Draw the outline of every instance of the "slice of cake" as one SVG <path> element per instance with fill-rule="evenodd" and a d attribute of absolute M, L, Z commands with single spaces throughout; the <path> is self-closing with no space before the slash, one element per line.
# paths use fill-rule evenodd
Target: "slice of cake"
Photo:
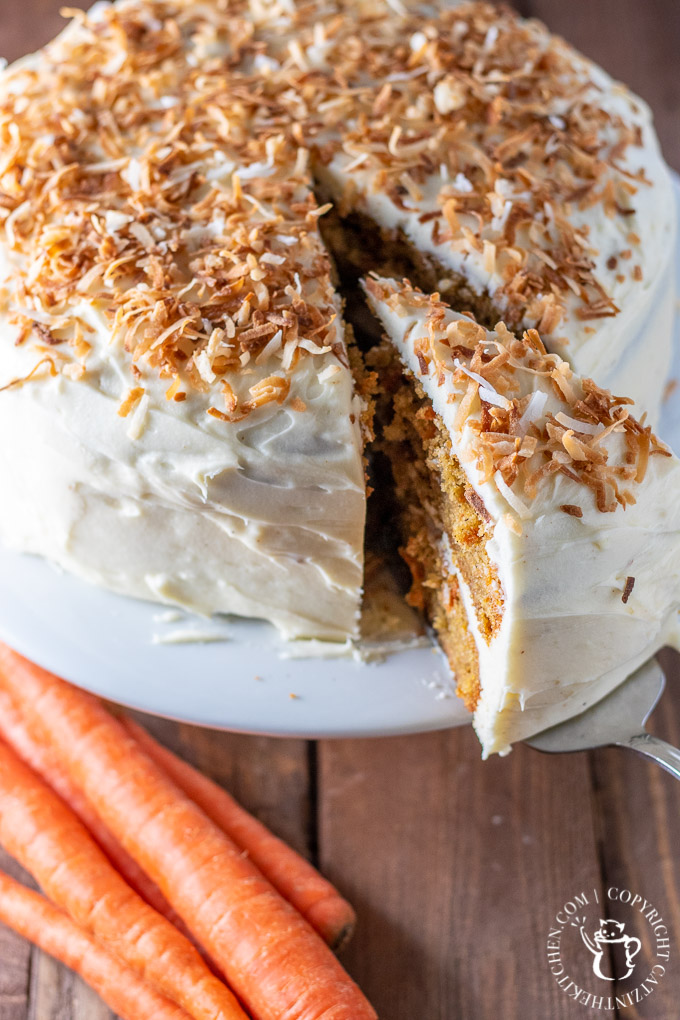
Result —
<path fill-rule="evenodd" d="M 548 354 L 536 330 L 517 337 L 500 322 L 492 332 L 405 283 L 378 278 L 365 281 L 369 304 L 382 323 L 389 339 L 375 354 L 387 420 L 381 445 L 391 460 L 403 537 L 403 554 L 414 578 L 410 601 L 426 610 L 457 679 L 459 692 L 470 708 L 485 754 L 507 751 L 511 744 L 579 712 L 598 700 L 664 644 L 680 642 L 680 462 L 631 411 L 631 401 L 611 395 L 586 378 L 578 377 L 557 354 Z"/>

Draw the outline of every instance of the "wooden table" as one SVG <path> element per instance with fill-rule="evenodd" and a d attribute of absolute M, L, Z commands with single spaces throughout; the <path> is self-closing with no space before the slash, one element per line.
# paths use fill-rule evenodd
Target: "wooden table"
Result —
<path fill-rule="evenodd" d="M 680 1016 L 680 785 L 656 767 L 614 750 L 550 760 L 519 746 L 509 758 L 482 762 L 477 741 L 469 729 L 402 738 L 310 742 L 229 735 L 151 719 L 145 721 L 163 740 L 223 784 L 278 833 L 317 862 L 358 907 L 359 931 L 342 959 L 386 1020 L 487 1020 L 523 1018 L 564 1020 L 602 1014 L 576 1002 L 558 987 L 546 960 L 546 941 L 557 910 L 584 889 L 627 888 L 645 896 L 663 914 L 671 933 L 672 953 L 660 986 L 638 1006 L 619 1008 L 611 1015 L 671 1020 Z M 676 68 L 680 41 L 680 4 L 675 0 L 523 0 L 521 13 L 536 15 L 637 90 L 652 105 L 668 162 L 680 170 L 680 77 Z M 110 1020 L 111 1014 L 77 978 L 6 930 L 0 930 L 0 1020 Z M 0 0 L 0 53 L 11 59 L 39 46 L 58 30 L 60 0 Z M 680 698 L 672 683 L 654 719 L 654 730 L 680 745 Z M 665 661 L 677 685 L 678 663 L 669 655 Z M 0 866 L 18 872 L 9 860 L 1 858 Z"/>

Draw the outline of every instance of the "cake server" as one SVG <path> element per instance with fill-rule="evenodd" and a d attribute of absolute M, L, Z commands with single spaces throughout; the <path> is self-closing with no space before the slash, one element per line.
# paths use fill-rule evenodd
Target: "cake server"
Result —
<path fill-rule="evenodd" d="M 647 662 L 602 700 L 581 714 L 536 735 L 524 742 L 534 749 L 548 753 L 575 752 L 607 746 L 629 748 L 655 761 L 676 778 L 680 780 L 680 751 L 669 743 L 646 732 L 645 725 L 661 696 L 666 684 L 665 676 L 655 658 Z"/>

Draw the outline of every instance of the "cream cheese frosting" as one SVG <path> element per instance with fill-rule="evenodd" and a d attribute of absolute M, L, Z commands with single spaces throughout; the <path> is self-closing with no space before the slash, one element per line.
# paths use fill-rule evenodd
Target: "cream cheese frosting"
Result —
<path fill-rule="evenodd" d="M 344 640 L 357 632 L 363 576 L 363 533 L 366 502 L 361 425 L 364 408 L 349 367 L 339 301 L 330 283 L 330 264 L 317 233 L 318 207 L 309 189 L 304 159 L 277 133 L 254 142 L 238 121 L 238 110 L 220 99 L 222 68 L 196 70 L 202 20 L 191 21 L 186 50 L 176 23 L 155 21 L 158 4 L 123 4 L 115 11 L 102 6 L 86 21 L 75 23 L 47 50 L 4 73 L 1 86 L 7 147 L 0 176 L 4 223 L 1 251 L 0 466 L 0 534 L 7 545 L 42 555 L 91 582 L 134 596 L 176 604 L 206 613 L 223 612 L 268 619 L 287 636 Z M 174 58 L 145 67 L 152 47 L 145 33 Z"/>
<path fill-rule="evenodd" d="M 127 595 L 181 605 L 206 614 L 222 612 L 269 619 L 288 637 L 309 636 L 342 640 L 356 631 L 363 574 L 363 529 L 365 494 L 358 422 L 361 411 L 347 369 L 336 373 L 337 359 L 324 356 L 300 370 L 285 404 L 272 402 L 254 412 L 225 439 L 224 425 L 205 414 L 207 395 L 196 395 L 169 409 L 164 385 L 146 382 L 145 405 L 126 419 L 116 415 L 126 391 L 115 346 L 104 344 L 89 358 L 86 376 L 75 381 L 60 373 L 30 388 L 14 387 L 0 395 L 0 427 L 6 439 L 0 447 L 0 469 L 7 498 L 0 501 L 0 533 L 10 546 L 43 555 L 81 577 Z M 3 364 L 1 384 L 26 373 L 28 359 L 19 347 L 14 358 Z M 304 400 L 305 410 L 296 410 L 295 400 Z"/>
<path fill-rule="evenodd" d="M 500 629 L 490 640 L 482 635 L 472 594 L 458 570 L 458 579 L 479 656 L 481 692 L 473 720 L 485 754 L 507 751 L 512 744 L 579 712 L 596 702 L 666 643 L 680 648 L 680 461 L 630 416 L 630 409 L 575 375 L 557 355 L 540 353 L 537 335 L 521 343 L 500 324 L 495 333 L 476 328 L 468 358 L 460 350 L 459 323 L 473 324 L 435 299 L 390 280 L 368 281 L 368 298 L 408 371 L 421 386 L 448 430 L 453 451 L 489 516 L 486 550 L 502 586 L 504 606 Z M 505 410 L 511 398 L 518 413 L 510 416 L 512 435 L 480 433 L 484 411 Z M 474 350 L 485 352 L 481 372 L 470 368 Z M 494 372 L 485 367 L 498 354 L 509 359 Z M 455 570 L 444 535 L 444 557 Z M 587 415 L 586 403 L 600 413 Z"/>
<path fill-rule="evenodd" d="M 402 7 L 393 0 L 336 0 L 297 5 L 289 0 L 232 0 L 224 4 L 197 4 L 184 0 L 119 0 L 78 16 L 55 42 L 0 75 L 0 427 L 0 471 L 7 498 L 0 501 L 0 537 L 11 546 L 40 554 L 87 579 L 129 595 L 272 620 L 285 635 L 342 640 L 355 634 L 361 596 L 365 505 L 361 425 L 365 407 L 349 367 L 344 325 L 318 223 L 326 208 L 314 196 L 329 188 L 344 208 L 366 209 L 380 226 L 401 229 L 418 249 L 498 303 L 510 321 L 539 326 L 554 348 L 610 386 L 626 385 L 654 413 L 670 350 L 672 222 L 668 179 L 645 106 L 537 24 L 483 4 Z"/>
<path fill-rule="evenodd" d="M 335 106 L 343 121 L 341 142 L 335 124 L 321 128 L 317 175 L 342 212 L 363 211 L 382 229 L 403 235 L 418 254 L 433 259 L 441 277 L 437 288 L 446 296 L 449 274 L 462 278 L 473 292 L 490 297 L 496 315 L 515 328 L 538 327 L 549 349 L 561 355 L 580 374 L 596 378 L 603 387 L 632 396 L 656 420 L 670 363 L 674 294 L 673 271 L 675 218 L 673 189 L 646 104 L 539 23 L 478 3 L 422 15 L 417 7 L 400 17 L 366 17 L 361 36 L 365 90 L 351 108 Z M 329 41 L 326 59 L 354 69 L 353 60 L 342 55 L 356 35 L 349 29 Z"/>

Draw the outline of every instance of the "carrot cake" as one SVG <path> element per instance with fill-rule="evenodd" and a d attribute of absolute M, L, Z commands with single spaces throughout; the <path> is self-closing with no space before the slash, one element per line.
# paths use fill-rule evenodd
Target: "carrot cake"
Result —
<path fill-rule="evenodd" d="M 511 744 L 581 711 L 601 698 L 666 643 L 680 644 L 680 461 L 632 414 L 631 400 L 613 396 L 588 379 L 577 376 L 557 354 L 547 352 L 536 329 L 515 336 L 502 322 L 491 332 L 433 296 L 392 280 L 378 278 L 365 281 L 371 307 L 384 325 L 389 341 L 371 357 L 379 369 L 381 399 L 389 403 L 381 445 L 392 462 L 403 537 L 403 553 L 414 578 L 409 600 L 428 613 L 457 679 L 458 691 L 472 711 L 485 754 L 507 750 Z"/>
<path fill-rule="evenodd" d="M 358 280 L 369 273 L 404 278 L 491 329 L 501 318 L 512 331 L 537 330 L 556 364 L 634 398 L 652 422 L 657 414 L 671 352 L 673 224 L 671 184 L 646 106 L 539 23 L 484 3 L 408 5 L 401 0 L 119 0 L 77 13 L 58 39 L 0 73 L 0 478 L 0 539 L 13 548 L 43 555 L 70 572 L 126 595 L 271 621 L 285 636 L 343 640 L 357 636 L 362 593 L 367 469 L 374 400 L 398 422 L 389 393 L 375 393 L 396 370 L 381 346 L 364 362 L 371 335 L 349 325 L 367 322 L 365 305 L 357 311 Z M 503 583 L 488 569 L 488 625 L 501 627 Z M 456 666 L 472 705 L 475 694 L 474 641 L 466 640 L 468 663 Z M 422 399 L 409 385 L 398 399 Z M 574 600 L 573 582 L 561 597 Z"/>

